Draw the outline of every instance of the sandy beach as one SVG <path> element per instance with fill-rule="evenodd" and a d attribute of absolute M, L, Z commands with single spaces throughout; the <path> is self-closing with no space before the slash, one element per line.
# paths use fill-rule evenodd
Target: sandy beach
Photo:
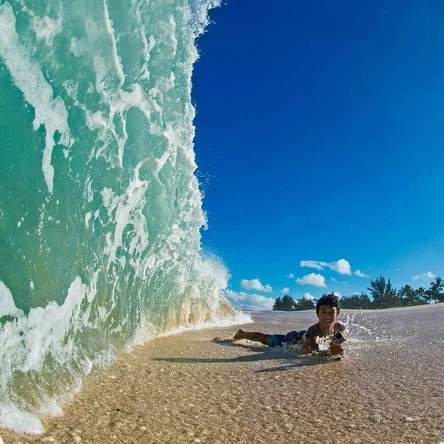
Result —
<path fill-rule="evenodd" d="M 438 443 L 444 441 L 444 304 L 434 306 L 362 312 L 344 311 L 340 317 L 349 324 L 350 334 L 346 346 L 346 357 L 340 362 L 311 357 L 301 357 L 292 352 L 267 348 L 259 344 L 243 342 L 233 345 L 212 339 L 230 337 L 238 327 L 210 329 L 157 338 L 119 357 L 111 368 L 94 373 L 87 378 L 80 392 L 64 406 L 64 416 L 44 418 L 45 434 L 32 437 L 0 430 L 0 434 L 5 444 L 25 442 L 86 443 L 324 443 Z M 305 328 L 316 319 L 314 312 L 260 312 L 251 314 L 255 323 L 246 325 L 244 329 L 276 333 Z"/>

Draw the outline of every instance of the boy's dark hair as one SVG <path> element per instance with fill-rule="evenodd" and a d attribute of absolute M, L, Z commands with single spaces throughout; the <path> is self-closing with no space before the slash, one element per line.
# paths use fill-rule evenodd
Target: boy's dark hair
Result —
<path fill-rule="evenodd" d="M 338 295 L 337 297 L 334 293 L 330 293 L 328 294 L 323 294 L 316 304 L 316 313 L 318 314 L 320 306 L 322 305 L 326 305 L 332 307 L 336 307 L 338 315 L 340 311 L 340 305 Z"/>

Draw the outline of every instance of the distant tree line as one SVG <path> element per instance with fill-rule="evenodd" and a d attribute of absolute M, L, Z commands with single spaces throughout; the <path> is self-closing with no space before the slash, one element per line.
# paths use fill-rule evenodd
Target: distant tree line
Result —
<path fill-rule="evenodd" d="M 435 278 L 427 289 L 423 287 L 413 288 L 407 284 L 402 287 L 398 290 L 393 287 L 390 279 L 386 279 L 382 276 L 371 281 L 367 289 L 369 293 L 352 294 L 341 298 L 341 308 L 358 309 L 374 309 L 410 306 L 444 302 L 444 280 L 439 277 Z M 273 310 L 278 310 L 291 311 L 312 309 L 315 308 L 315 301 L 304 298 L 295 301 L 290 295 L 286 294 L 282 297 L 277 297 L 273 306 Z"/>
<path fill-rule="evenodd" d="M 273 306 L 273 310 L 294 311 L 299 310 L 303 310 L 312 309 L 316 307 L 313 301 L 305 298 L 298 300 L 294 300 L 290 295 L 286 294 L 281 298 L 279 296 L 275 301 Z"/>

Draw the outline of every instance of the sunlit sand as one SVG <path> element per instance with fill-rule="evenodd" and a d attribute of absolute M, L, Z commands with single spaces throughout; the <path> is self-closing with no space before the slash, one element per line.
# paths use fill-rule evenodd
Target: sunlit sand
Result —
<path fill-rule="evenodd" d="M 434 306 L 362 312 L 344 311 L 341 316 L 350 327 L 345 359 L 337 362 L 301 356 L 290 350 L 272 349 L 250 342 L 232 343 L 226 340 L 236 331 L 235 327 L 188 332 L 173 336 L 159 338 L 137 347 L 132 353 L 121 355 L 112 368 L 88 378 L 79 394 L 64 407 L 64 417 L 43 419 L 47 433 L 37 437 L 13 434 L 5 431 L 0 433 L 6 443 L 30 442 L 145 443 L 190 443 L 197 442 L 222 443 L 414 442 L 435 443 L 444 440 L 444 396 L 442 383 L 444 347 L 444 304 Z M 303 328 L 316 319 L 313 312 L 288 313 L 276 312 L 253 313 L 254 323 L 244 327 L 269 332 L 284 332 L 293 328 Z"/>

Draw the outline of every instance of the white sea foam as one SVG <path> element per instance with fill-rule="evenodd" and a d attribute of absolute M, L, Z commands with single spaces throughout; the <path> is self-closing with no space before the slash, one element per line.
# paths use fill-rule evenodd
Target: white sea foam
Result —
<path fill-rule="evenodd" d="M 105 28 L 108 34 L 112 47 L 112 56 L 113 54 L 112 60 L 114 64 L 115 70 L 117 73 L 120 81 L 119 84 L 120 88 L 124 84 L 125 80 L 125 76 L 123 70 L 121 61 L 117 50 L 117 46 L 115 38 L 115 34 L 113 28 L 113 24 L 110 18 L 108 10 L 107 1 L 103 0 L 104 14 L 105 18 L 104 23 L 105 21 Z"/>
<path fill-rule="evenodd" d="M 190 24 L 193 32 L 196 37 L 203 33 L 205 29 L 208 25 L 208 12 L 209 10 L 217 7 L 221 4 L 221 0 L 210 0 L 206 1 L 196 0 L 189 0 L 189 4 L 191 12 Z"/>
<path fill-rule="evenodd" d="M 69 331 L 76 328 L 80 328 L 82 324 L 79 320 L 81 303 L 89 290 L 77 276 L 70 285 L 64 302 L 61 306 L 54 302 L 50 302 L 45 308 L 39 307 L 32 308 L 26 317 L 15 305 L 10 291 L 0 280 L 0 315 L 10 314 L 16 317 L 16 321 L 7 323 L 0 328 L 0 347 L 2 351 L 0 365 L 1 380 L 0 391 L 3 398 L 3 406 L 0 410 L 0 426 L 31 433 L 37 433 L 43 430 L 39 421 L 36 416 L 22 410 L 11 404 L 6 404 L 6 391 L 7 375 L 11 375 L 13 371 L 28 372 L 32 371 L 37 372 L 41 370 L 46 356 L 51 355 L 56 358 L 59 363 L 66 362 L 73 353 L 74 342 L 67 340 Z"/>
<path fill-rule="evenodd" d="M 46 132 L 42 166 L 43 173 L 49 192 L 52 193 L 53 187 L 54 170 L 51 163 L 52 153 L 55 144 L 54 137 L 57 131 L 61 135 L 59 143 L 67 146 L 71 145 L 69 128 L 67 122 L 68 114 L 63 101 L 60 97 L 54 98 L 52 88 L 46 80 L 38 64 L 32 60 L 28 50 L 21 44 L 15 28 L 16 20 L 12 7 L 8 3 L 4 3 L 0 8 L 0 56 L 4 62 L 13 78 L 16 86 L 21 90 L 26 101 L 34 107 L 35 115 L 33 127 L 35 131 L 44 124 Z"/>
<path fill-rule="evenodd" d="M 0 404 L 0 427 L 8 428 L 20 432 L 34 434 L 39 434 L 45 432 L 42 424 L 38 417 L 27 412 L 19 409 L 12 404 Z"/>
<path fill-rule="evenodd" d="M 61 32 L 62 28 L 62 19 L 55 19 L 48 17 L 40 17 L 34 16 L 32 22 L 33 28 L 36 35 L 39 39 L 44 40 L 47 45 L 50 46 L 53 44 L 53 40 L 55 36 Z"/>
<path fill-rule="evenodd" d="M 132 257 L 136 252 L 140 253 L 147 247 L 148 243 L 145 218 L 142 211 L 145 203 L 145 194 L 148 183 L 139 179 L 139 172 L 143 162 L 140 162 L 134 172 L 133 178 L 129 184 L 127 190 L 120 196 L 116 196 L 111 189 L 105 187 L 102 191 L 102 196 L 104 204 L 109 214 L 115 222 L 115 227 L 113 235 L 107 238 L 106 252 L 108 257 L 108 268 L 116 257 L 116 251 L 122 244 L 122 235 L 125 228 L 128 224 L 132 224 L 137 235 L 131 240 L 128 251 Z"/>
<path fill-rule="evenodd" d="M 253 321 L 250 315 L 236 310 L 232 316 L 227 316 L 206 320 L 201 320 L 195 323 L 187 323 L 167 330 L 161 333 L 156 332 L 154 325 L 146 321 L 142 322 L 135 335 L 133 340 L 127 346 L 128 350 L 131 350 L 134 346 L 143 344 L 157 337 L 162 337 L 180 334 L 189 331 L 199 330 L 232 326 L 252 323 Z"/>
<path fill-rule="evenodd" d="M 248 324 L 253 322 L 251 316 L 247 314 L 240 311 L 235 311 L 235 314 L 232 316 L 227 316 L 223 317 L 200 322 L 195 324 L 182 325 L 173 329 L 167 331 L 158 335 L 160 337 L 173 335 L 182 333 L 187 331 L 207 329 L 215 328 L 226 327 L 244 324 Z"/>
<path fill-rule="evenodd" d="M 8 287 L 0 280 L 0 317 L 5 316 L 14 316 L 18 315 L 22 313 L 16 306 L 11 293 Z"/>

